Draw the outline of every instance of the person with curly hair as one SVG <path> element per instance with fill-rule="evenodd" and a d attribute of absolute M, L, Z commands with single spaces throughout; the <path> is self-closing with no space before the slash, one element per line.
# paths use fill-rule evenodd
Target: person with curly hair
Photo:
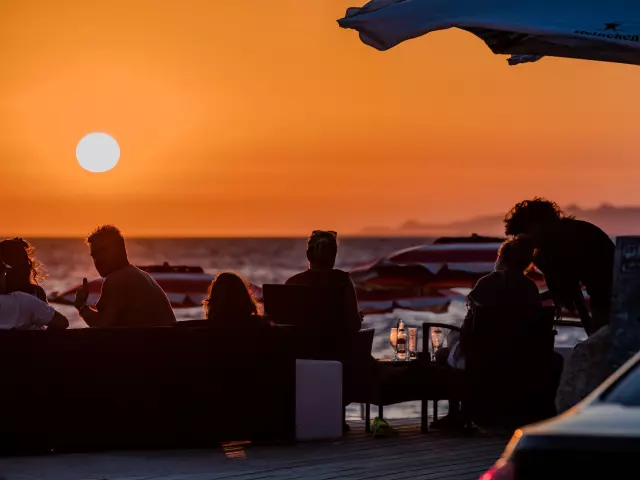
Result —
<path fill-rule="evenodd" d="M 533 242 L 536 248 L 533 263 L 543 274 L 549 291 L 543 293 L 543 298 L 552 298 L 555 304 L 577 312 L 588 336 L 609 323 L 612 295 L 615 244 L 607 234 L 594 224 L 566 215 L 556 203 L 539 197 L 517 203 L 507 214 L 504 220 L 506 236 L 527 235 Z M 590 298 L 591 314 L 586 307 L 581 287 L 585 288 Z"/>
<path fill-rule="evenodd" d="M 68 319 L 58 312 L 51 306 L 32 295 L 21 291 L 7 291 L 7 281 L 8 274 L 13 268 L 4 262 L 0 260 L 0 330 L 25 330 L 40 329 L 63 330 L 69 327 Z"/>
<path fill-rule="evenodd" d="M 12 268 L 6 272 L 6 289 L 7 293 L 18 292 L 26 293 L 33 296 L 46 303 L 47 299 L 44 289 L 38 283 L 43 279 L 42 268 L 42 264 L 34 257 L 34 249 L 30 243 L 21 238 L 5 239 L 0 242 L 0 259 Z"/>

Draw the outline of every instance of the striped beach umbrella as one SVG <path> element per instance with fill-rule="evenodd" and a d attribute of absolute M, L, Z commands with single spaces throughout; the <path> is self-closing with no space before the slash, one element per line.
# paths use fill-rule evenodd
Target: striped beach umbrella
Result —
<path fill-rule="evenodd" d="M 428 287 L 420 288 L 396 288 L 366 289 L 357 287 L 356 292 L 360 311 L 364 314 L 371 314 L 390 313 L 397 309 L 437 313 L 445 313 L 453 300 L 464 301 L 464 296 L 456 292 L 445 290 L 440 290 Z"/>
<path fill-rule="evenodd" d="M 483 276 L 493 271 L 500 243 L 446 243 L 422 245 L 394 252 L 373 263 L 352 269 L 350 273 L 355 284 L 364 287 L 373 287 L 424 286 L 444 288 L 471 288 Z"/>

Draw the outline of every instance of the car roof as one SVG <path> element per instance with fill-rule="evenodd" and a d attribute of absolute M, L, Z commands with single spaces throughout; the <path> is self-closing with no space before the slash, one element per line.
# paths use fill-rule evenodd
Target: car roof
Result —
<path fill-rule="evenodd" d="M 632 406 L 615 403 L 607 403 L 604 399 L 608 393 L 613 391 L 618 383 L 622 381 L 627 375 L 640 367 L 640 351 L 578 405 L 559 416 L 543 422 L 523 428 L 524 435 L 570 435 L 630 437 L 640 438 L 640 406 Z"/>
<path fill-rule="evenodd" d="M 523 430 L 526 435 L 550 435 L 616 437 L 627 437 L 640 438 L 640 407 L 632 407 L 616 404 L 601 403 L 596 405 L 590 405 L 584 409 L 568 412 L 550 421 L 539 423 Z"/>

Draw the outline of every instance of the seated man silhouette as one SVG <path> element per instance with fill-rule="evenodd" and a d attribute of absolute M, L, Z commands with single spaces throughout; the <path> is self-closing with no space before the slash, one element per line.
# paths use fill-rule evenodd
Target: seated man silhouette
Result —
<path fill-rule="evenodd" d="M 522 311 L 522 318 L 530 318 L 531 313 L 540 310 L 542 306 L 538 288 L 534 282 L 525 275 L 532 262 L 534 251 L 532 242 L 523 236 L 505 240 L 498 252 L 498 258 L 493 272 L 481 278 L 476 284 L 468 296 L 468 311 L 463 323 L 459 340 L 453 342 L 451 348 L 440 349 L 436 354 L 436 363 L 459 369 L 464 369 L 466 365 L 466 355 L 473 340 L 472 325 L 475 312 L 478 307 L 507 307 L 513 312 Z M 459 402 L 451 400 L 448 415 L 433 424 L 435 428 L 444 428 L 457 424 L 459 419 Z M 509 338 L 503 340 L 508 342 Z"/>
<path fill-rule="evenodd" d="M 68 319 L 59 313 L 46 303 L 32 295 L 19 291 L 7 293 L 6 278 L 6 272 L 12 268 L 0 260 L 0 330 L 7 330 L 16 329 L 21 330 L 42 329 L 42 328 L 63 330 L 67 328 L 69 324 Z"/>
<path fill-rule="evenodd" d="M 308 269 L 289 278 L 285 283 L 289 285 L 297 285 L 326 288 L 344 288 L 345 331 L 356 334 L 361 328 L 362 317 L 359 311 L 355 289 L 349 273 L 335 268 L 337 253 L 337 233 L 333 231 L 327 231 L 315 230 L 308 239 L 306 254 L 309 264 Z M 367 378 L 361 384 L 368 386 L 375 367 L 375 362 L 372 357 L 357 361 L 351 358 L 351 352 L 342 352 L 347 356 L 342 360 L 345 367 L 344 378 L 344 396 L 345 406 L 351 403 L 352 389 L 359 390 L 366 387 L 355 385 L 356 380 L 362 380 L 362 376 Z M 344 428 L 348 430 L 348 426 L 344 422 Z"/>
<path fill-rule="evenodd" d="M 83 286 L 77 290 L 75 303 L 80 315 L 90 328 L 118 327 L 163 326 L 173 325 L 176 321 L 171 305 L 165 293 L 150 275 L 129 263 L 124 239 L 120 231 L 114 226 L 107 225 L 98 228 L 87 239 L 93 261 L 98 272 L 104 279 L 100 298 L 95 306 L 87 305 L 88 293 L 87 278 L 83 279 Z"/>
<path fill-rule="evenodd" d="M 288 285 L 300 285 L 314 287 L 339 287 L 344 288 L 345 296 L 346 322 L 345 329 L 354 333 L 360 330 L 362 323 L 362 317 L 359 311 L 355 289 L 349 273 L 339 269 L 334 268 L 337 255 L 337 233 L 332 231 L 325 231 L 315 230 L 308 239 L 306 254 L 310 267 L 305 271 L 294 275 L 285 282 Z"/>

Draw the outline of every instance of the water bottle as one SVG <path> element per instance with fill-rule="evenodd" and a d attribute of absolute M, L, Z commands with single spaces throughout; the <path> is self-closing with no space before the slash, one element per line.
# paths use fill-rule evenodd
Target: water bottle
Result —
<path fill-rule="evenodd" d="M 397 348 L 397 359 L 400 361 L 407 361 L 407 341 L 405 327 L 404 322 L 401 320 L 398 321 Z"/>

